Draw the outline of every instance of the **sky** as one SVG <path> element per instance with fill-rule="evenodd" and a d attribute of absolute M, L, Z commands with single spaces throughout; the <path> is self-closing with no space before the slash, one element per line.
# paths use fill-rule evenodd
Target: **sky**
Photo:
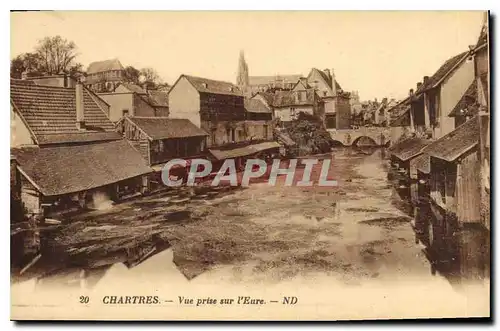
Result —
<path fill-rule="evenodd" d="M 33 51 L 37 41 L 47 36 L 59 35 L 75 42 L 78 48 L 77 60 L 86 68 L 90 62 L 114 58 L 118 58 L 124 66 L 130 65 L 137 68 L 150 67 L 155 68 L 163 80 L 171 84 L 183 73 L 214 79 L 236 82 L 239 52 L 243 50 L 251 75 L 300 74 L 306 76 L 312 67 L 334 69 L 336 78 L 344 90 L 359 92 L 361 100 L 406 97 L 410 89 L 426 75 L 430 76 L 449 58 L 468 49 L 468 45 L 475 44 L 479 35 L 484 12 L 476 11 L 336 11 L 242 11 L 224 12 L 176 11 L 57 11 L 53 12 L 25 12 L 11 13 L 11 58 L 21 53 Z"/>

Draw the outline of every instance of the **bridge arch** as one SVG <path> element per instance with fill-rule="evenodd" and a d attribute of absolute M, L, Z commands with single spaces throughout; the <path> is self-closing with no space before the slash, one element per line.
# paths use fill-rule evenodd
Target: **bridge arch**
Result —
<path fill-rule="evenodd" d="M 352 145 L 355 146 L 376 146 L 379 144 L 371 137 L 362 135 L 353 140 Z"/>

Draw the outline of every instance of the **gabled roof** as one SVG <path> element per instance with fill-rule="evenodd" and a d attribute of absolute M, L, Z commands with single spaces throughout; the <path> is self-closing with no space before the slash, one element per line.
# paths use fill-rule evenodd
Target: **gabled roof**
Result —
<path fill-rule="evenodd" d="M 152 171 L 146 164 L 141 155 L 126 140 L 118 140 L 114 141 L 88 144 L 38 148 L 38 147 L 10 149 L 15 156 L 22 174 L 45 196 L 53 196 L 78 192 L 114 183 L 148 173 Z"/>
<path fill-rule="evenodd" d="M 209 135 L 205 131 L 199 128 L 187 119 L 179 119 L 163 117 L 126 117 L 121 120 L 127 120 L 144 132 L 151 140 L 174 138 L 201 137 Z"/>
<path fill-rule="evenodd" d="M 479 141 L 480 132 L 479 127 L 479 123 L 477 115 L 457 128 L 453 131 L 442 137 L 426 147 L 423 151 L 431 156 L 450 162 L 454 161 L 459 157 L 476 146 Z"/>
<path fill-rule="evenodd" d="M 314 89 L 307 89 L 306 92 L 306 98 L 298 100 L 296 96 L 300 92 L 288 91 L 276 91 L 274 96 L 273 105 L 275 107 L 283 107 L 303 105 L 314 105 L 315 99 L 315 95 L 316 93 Z"/>
<path fill-rule="evenodd" d="M 422 84 L 418 90 L 414 93 L 417 95 L 425 91 L 433 88 L 440 84 L 442 80 L 446 78 L 455 68 L 458 65 L 467 58 L 469 53 L 470 52 L 466 51 L 452 57 L 443 63 L 435 73 L 431 76 L 429 78 L 427 82 Z"/>
<path fill-rule="evenodd" d="M 83 131 L 78 130 L 76 124 L 76 96 L 75 89 L 71 88 L 54 87 L 34 85 L 20 84 L 15 81 L 11 80 L 10 94 L 12 106 L 24 119 L 28 127 L 33 133 L 39 144 L 58 142 L 59 143 L 85 141 L 94 141 L 116 139 L 120 137 L 113 136 L 114 126 L 105 112 L 87 89 L 83 87 L 84 101 L 84 117 L 87 130 Z"/>
<path fill-rule="evenodd" d="M 453 109 L 448 116 L 453 117 L 462 115 L 463 116 L 472 116 L 476 114 L 479 109 L 478 107 L 473 107 L 477 101 L 477 82 L 475 78 L 457 104 Z"/>
<path fill-rule="evenodd" d="M 398 104 L 397 109 L 393 108 L 391 114 L 391 118 L 390 125 L 391 127 L 408 126 L 410 125 L 410 111 L 411 107 L 408 103 L 403 103 L 399 105 Z"/>
<path fill-rule="evenodd" d="M 322 70 L 320 70 L 316 68 L 312 68 L 311 71 L 310 76 L 313 71 L 315 71 L 320 74 L 319 75 L 330 88 L 332 89 L 332 81 L 331 77 L 327 77 L 329 76 Z M 336 79 L 335 82 L 337 91 L 338 90 L 342 90 L 341 86 L 340 85 Z"/>
<path fill-rule="evenodd" d="M 423 148 L 428 145 L 431 141 L 415 137 L 411 137 L 413 138 L 408 138 L 390 147 L 389 150 L 390 154 L 394 156 L 403 161 L 406 161 L 420 154 Z"/>
<path fill-rule="evenodd" d="M 208 79 L 194 76 L 186 75 L 181 75 L 180 80 L 183 76 L 191 83 L 198 92 L 205 93 L 219 94 L 228 95 L 243 96 L 241 90 L 235 85 L 229 82 Z"/>
<path fill-rule="evenodd" d="M 271 113 L 271 111 L 261 100 L 257 99 L 245 99 L 244 101 L 245 109 L 247 112 L 256 113 Z"/>
<path fill-rule="evenodd" d="M 102 61 L 98 61 L 90 63 L 87 70 L 87 74 L 90 74 L 104 72 L 112 70 L 123 70 L 124 68 L 118 59 L 114 58 L 116 59 L 111 59 Z"/>
<path fill-rule="evenodd" d="M 263 97 L 269 106 L 271 106 L 273 105 L 274 97 L 274 93 L 264 92 L 259 92 L 255 95 L 259 95 Z"/>
<path fill-rule="evenodd" d="M 294 89 L 299 85 L 303 85 L 301 86 L 305 89 L 310 89 L 311 87 L 307 81 L 307 79 L 306 78 L 302 78 L 298 80 L 294 86 L 292 90 L 296 90 Z"/>

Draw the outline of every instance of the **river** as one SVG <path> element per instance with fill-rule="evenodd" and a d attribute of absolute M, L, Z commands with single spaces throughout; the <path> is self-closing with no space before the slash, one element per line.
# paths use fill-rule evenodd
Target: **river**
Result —
<path fill-rule="evenodd" d="M 488 286 L 473 284 L 475 291 L 456 290 L 443 274 L 431 274 L 431 266 L 422 250 L 423 245 L 416 243 L 407 206 L 387 180 L 387 162 L 385 149 L 363 151 L 348 149 L 333 150 L 333 165 L 330 175 L 339 182 L 336 188 L 306 187 L 285 187 L 281 181 L 275 187 L 260 182 L 230 195 L 208 201 L 192 202 L 186 208 L 206 211 L 202 220 L 179 225 L 169 232 L 172 246 L 131 269 L 120 263 L 91 270 L 75 269 L 36 281 L 32 280 L 13 285 L 14 299 L 54 288 L 80 292 L 84 289 L 93 293 L 110 293 L 122 291 L 172 293 L 173 299 L 176 295 L 202 293 L 210 295 L 241 292 L 272 295 L 276 293 L 291 293 L 309 304 L 303 309 L 311 309 L 320 302 L 331 307 L 333 316 L 350 318 L 355 313 L 359 317 L 418 316 L 465 316 L 484 311 L 488 306 Z"/>

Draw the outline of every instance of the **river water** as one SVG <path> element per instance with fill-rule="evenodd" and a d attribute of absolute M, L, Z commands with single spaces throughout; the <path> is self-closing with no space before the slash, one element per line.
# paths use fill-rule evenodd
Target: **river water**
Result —
<path fill-rule="evenodd" d="M 387 162 L 385 150 L 366 150 L 338 149 L 333 152 L 333 165 L 330 174 L 339 184 L 336 188 L 270 186 L 265 183 L 257 183 L 230 195 L 186 207 L 210 210 L 202 221 L 180 226 L 171 233 L 172 246 L 130 269 L 121 263 L 83 272 L 77 269 L 36 281 L 31 280 L 13 285 L 13 298 L 25 297 L 31 293 L 58 289 L 80 293 L 84 290 L 93 293 L 121 293 L 127 290 L 137 293 L 171 293 L 174 299 L 179 295 L 234 293 L 244 292 L 270 296 L 286 293 L 300 297 L 310 310 L 319 302 L 331 306 L 338 318 L 351 318 L 354 313 L 362 317 L 404 316 L 408 317 L 431 316 L 471 316 L 488 308 L 488 286 L 474 284 L 474 291 L 454 288 L 443 274 L 431 274 L 431 266 L 422 250 L 424 246 L 416 243 L 407 204 L 398 195 L 387 179 Z"/>

